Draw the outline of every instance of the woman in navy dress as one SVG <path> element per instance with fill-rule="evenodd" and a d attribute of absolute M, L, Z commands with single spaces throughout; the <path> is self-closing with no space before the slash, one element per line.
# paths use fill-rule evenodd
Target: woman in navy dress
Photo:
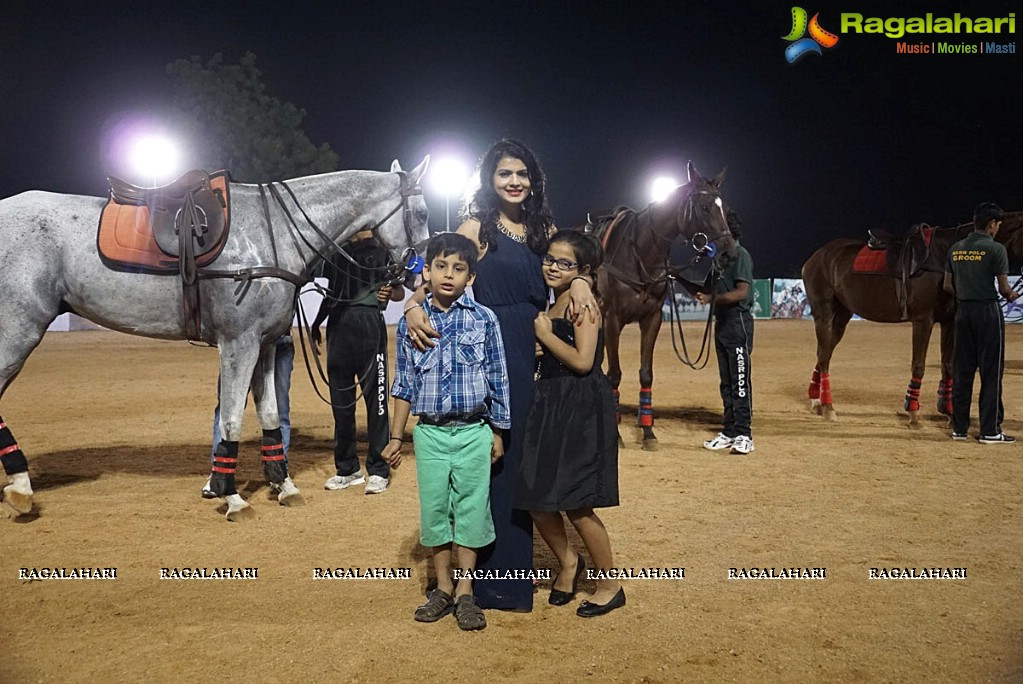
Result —
<path fill-rule="evenodd" d="M 507 359 L 510 390 L 511 430 L 504 435 L 505 457 L 493 466 L 491 485 L 491 510 L 497 538 L 493 545 L 480 551 L 478 570 L 509 571 L 528 571 L 532 569 L 532 521 L 528 512 L 512 508 L 515 482 L 521 461 L 523 434 L 532 399 L 536 356 L 534 321 L 547 304 L 548 293 L 541 269 L 541 257 L 546 254 L 549 236 L 556 230 L 545 198 L 546 179 L 532 151 L 522 143 L 505 139 L 493 145 L 484 156 L 479 168 L 480 186 L 467 207 L 468 219 L 456 230 L 480 246 L 480 258 L 473 287 L 474 299 L 495 312 L 500 324 Z M 474 582 L 474 592 L 482 608 L 530 611 L 532 607 L 533 585 L 531 579 L 479 579 Z M 436 336 L 421 309 L 406 306 L 406 319 L 414 341 Z M 578 303 L 574 311 L 597 310 L 588 281 L 580 280 L 573 283 L 573 301 Z"/>

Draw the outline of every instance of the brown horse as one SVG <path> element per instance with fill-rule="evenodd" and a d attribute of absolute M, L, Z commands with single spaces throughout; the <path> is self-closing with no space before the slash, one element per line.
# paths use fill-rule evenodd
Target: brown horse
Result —
<path fill-rule="evenodd" d="M 913 342 L 911 377 L 904 404 L 910 418 L 910 427 L 919 428 L 919 397 L 930 337 L 935 323 L 941 324 L 941 361 L 942 377 L 939 381 L 937 411 L 945 415 L 951 415 L 952 366 L 954 345 L 954 298 L 942 290 L 944 268 L 949 248 L 973 229 L 972 222 L 952 228 L 934 228 L 924 268 L 913 276 L 902 281 L 888 276 L 854 272 L 853 263 L 866 242 L 840 238 L 828 243 L 813 253 L 803 266 L 802 275 L 813 313 L 817 340 L 817 362 L 809 388 L 811 408 L 830 421 L 836 418 L 832 399 L 829 370 L 833 351 L 840 341 L 853 314 L 875 322 L 912 322 Z M 1010 255 L 1018 260 L 1023 259 L 1023 212 L 1006 213 L 996 240 L 1005 244 Z"/>
<path fill-rule="evenodd" d="M 609 375 L 617 402 L 622 374 L 619 356 L 620 331 L 629 323 L 639 322 L 641 330 L 640 398 L 638 420 L 643 432 L 643 448 L 655 450 L 658 444 L 652 429 L 653 351 L 662 320 L 662 308 L 668 288 L 667 254 L 670 248 L 681 236 L 697 249 L 713 244 L 716 251 L 715 260 L 735 258 L 735 247 L 725 219 L 725 206 L 718 190 L 725 172 L 710 180 L 701 177 L 690 161 L 688 167 L 689 181 L 662 201 L 651 204 L 637 212 L 625 207 L 580 228 L 597 236 L 605 248 L 605 260 L 597 274 L 597 288 L 603 301 L 605 338 Z"/>

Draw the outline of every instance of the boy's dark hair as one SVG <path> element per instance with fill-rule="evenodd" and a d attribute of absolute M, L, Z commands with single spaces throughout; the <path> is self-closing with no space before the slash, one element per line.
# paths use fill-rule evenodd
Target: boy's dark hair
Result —
<path fill-rule="evenodd" d="M 426 264 L 430 265 L 437 256 L 443 257 L 453 255 L 460 257 L 468 266 L 469 274 L 475 273 L 478 254 L 478 248 L 470 239 L 460 234 L 452 232 L 444 232 L 436 234 L 429 242 L 426 254 Z"/>
<path fill-rule="evenodd" d="M 977 231 L 982 231 L 986 229 L 991 220 L 999 221 L 1003 219 L 1004 213 L 1000 207 L 994 203 L 986 202 L 976 206 L 974 210 L 974 229 Z"/>
<path fill-rule="evenodd" d="M 574 230 L 563 230 L 553 234 L 550 243 L 565 242 L 570 246 L 575 254 L 581 272 L 584 266 L 590 266 L 590 273 L 594 274 L 603 261 L 604 253 L 601 243 L 594 238 Z"/>

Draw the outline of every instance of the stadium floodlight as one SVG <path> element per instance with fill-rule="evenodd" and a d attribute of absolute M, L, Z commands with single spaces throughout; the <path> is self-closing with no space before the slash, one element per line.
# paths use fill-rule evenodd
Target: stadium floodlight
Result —
<path fill-rule="evenodd" d="M 452 196 L 459 196 L 464 192 L 469 178 L 467 167 L 461 160 L 453 157 L 442 157 L 435 164 L 431 164 L 429 171 L 431 186 L 445 197 L 445 230 L 450 232 L 450 200 Z"/>
<path fill-rule="evenodd" d="M 160 180 L 169 178 L 176 169 L 178 164 L 178 150 L 175 144 L 166 136 L 149 134 L 139 137 L 130 148 L 130 161 L 135 172 L 155 186 Z"/>
<path fill-rule="evenodd" d="M 680 184 L 678 180 L 674 178 L 666 176 L 661 176 L 654 179 L 650 186 L 650 196 L 652 202 L 660 202 L 675 190 Z"/>

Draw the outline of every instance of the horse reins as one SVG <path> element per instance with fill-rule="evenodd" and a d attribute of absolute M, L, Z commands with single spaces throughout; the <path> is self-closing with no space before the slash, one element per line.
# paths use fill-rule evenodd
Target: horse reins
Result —
<path fill-rule="evenodd" d="M 343 248 L 324 233 L 308 215 L 290 186 L 284 180 L 275 183 L 259 184 L 260 196 L 273 254 L 273 266 L 257 266 L 230 271 L 199 268 L 198 277 L 203 279 L 229 278 L 240 282 L 235 291 L 236 303 L 240 303 L 254 279 L 269 277 L 283 279 L 295 285 L 294 309 L 299 320 L 299 338 L 308 375 L 318 397 L 326 403 L 331 403 L 321 392 L 314 378 L 309 360 L 310 354 L 314 358 L 318 373 L 323 381 L 329 384 L 317 351 L 307 352 L 305 329 L 309 324 L 301 303 L 300 294 L 301 288 L 308 283 L 311 275 L 311 267 L 307 267 L 297 274 L 280 267 L 267 193 L 272 197 L 285 216 L 289 233 L 300 255 L 305 251 L 299 246 L 298 238 L 318 257 L 332 268 L 338 269 L 332 262 L 330 254 L 339 254 L 352 264 L 361 267 Z M 366 230 L 375 232 L 400 210 L 402 214 L 403 227 L 408 245 L 402 255 L 402 265 L 406 265 L 418 255 L 413 243 L 411 197 L 423 194 L 422 188 L 408 177 L 407 172 L 397 171 L 400 184 L 400 202 L 381 219 Z M 304 234 L 276 185 L 283 187 L 306 223 L 328 245 L 328 254 L 321 252 Z M 327 296 L 317 284 L 316 289 Z M 357 383 L 343 389 L 353 389 Z M 391 267 L 379 267 L 390 271 Z M 339 298 L 331 297 L 337 302 Z"/>

